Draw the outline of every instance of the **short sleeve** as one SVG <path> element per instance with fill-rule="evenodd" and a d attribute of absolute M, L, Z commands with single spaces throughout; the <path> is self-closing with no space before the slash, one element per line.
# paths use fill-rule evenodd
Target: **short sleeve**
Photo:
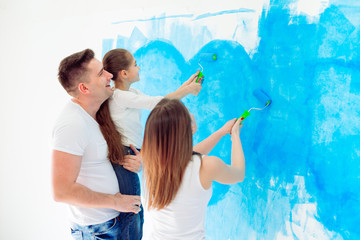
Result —
<path fill-rule="evenodd" d="M 75 155 L 83 156 L 86 147 L 88 143 L 88 134 L 86 130 L 86 125 L 78 122 L 72 122 L 66 121 L 58 124 L 54 127 L 53 132 L 53 149 Z"/>

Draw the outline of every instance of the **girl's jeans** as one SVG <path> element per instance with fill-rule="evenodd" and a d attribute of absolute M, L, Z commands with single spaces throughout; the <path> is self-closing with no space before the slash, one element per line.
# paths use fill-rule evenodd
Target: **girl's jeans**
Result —
<path fill-rule="evenodd" d="M 143 214 L 143 208 L 141 205 L 141 210 L 138 214 L 121 212 L 119 217 L 121 221 L 121 239 L 128 240 L 141 240 L 142 236 L 142 232 L 144 219 Z M 117 164 L 112 164 L 117 177 L 121 194 L 130 195 L 140 195 L 140 182 L 138 174 L 130 171 L 126 169 L 121 165 Z M 135 154 L 130 147 L 125 147 L 125 154 L 130 155 L 135 155 Z"/>

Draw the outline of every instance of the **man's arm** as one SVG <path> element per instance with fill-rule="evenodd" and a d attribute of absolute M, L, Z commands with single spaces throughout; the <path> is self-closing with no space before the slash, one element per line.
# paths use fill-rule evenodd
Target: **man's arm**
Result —
<path fill-rule="evenodd" d="M 140 210 L 140 196 L 123 195 L 119 193 L 114 195 L 95 192 L 91 190 L 83 185 L 76 183 L 76 182 L 80 169 L 82 157 L 75 155 L 55 150 L 54 149 L 52 157 L 52 176 L 53 196 L 55 201 L 64 202 L 72 205 L 89 208 L 111 208 L 121 212 L 131 212 L 138 213 Z"/>

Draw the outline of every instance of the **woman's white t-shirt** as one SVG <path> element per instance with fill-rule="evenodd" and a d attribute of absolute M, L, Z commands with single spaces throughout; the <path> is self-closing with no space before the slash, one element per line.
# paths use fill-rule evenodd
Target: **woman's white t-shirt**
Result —
<path fill-rule="evenodd" d="M 197 155 L 193 155 L 192 159 L 189 163 L 185 171 L 182 183 L 178 192 L 174 200 L 166 207 L 160 210 L 148 209 L 146 199 L 143 199 L 144 213 L 144 234 L 143 239 L 160 240 L 166 239 L 193 240 L 205 239 L 205 227 L 204 225 L 207 206 L 212 194 L 212 188 L 207 189 L 207 190 L 202 187 L 199 174 L 201 163 L 201 158 Z"/>

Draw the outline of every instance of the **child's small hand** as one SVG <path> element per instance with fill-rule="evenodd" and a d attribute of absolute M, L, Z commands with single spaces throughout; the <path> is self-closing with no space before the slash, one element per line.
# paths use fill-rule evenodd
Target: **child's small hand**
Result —
<path fill-rule="evenodd" d="M 140 152 L 131 144 L 130 146 L 136 155 L 125 155 L 124 160 L 123 167 L 128 170 L 133 172 L 136 173 L 140 172 L 142 169 L 142 161 Z"/>
<path fill-rule="evenodd" d="M 202 78 L 200 78 L 198 83 L 196 83 L 196 80 L 199 74 L 199 70 L 197 70 L 197 72 L 191 76 L 188 80 L 183 83 L 179 89 L 186 88 L 187 88 L 187 92 L 195 96 L 197 96 L 201 90 L 202 89 L 202 85 L 201 84 Z"/>
<path fill-rule="evenodd" d="M 230 135 L 231 131 L 231 130 L 236 120 L 236 118 L 235 118 L 231 120 L 230 120 L 223 125 L 218 131 L 221 132 L 222 135 L 224 136 L 229 133 Z"/>
<path fill-rule="evenodd" d="M 180 87 L 180 88 L 185 87 L 189 85 L 196 80 L 196 79 L 199 74 L 199 70 L 197 70 L 197 72 L 191 76 L 190 77 L 190 78 L 183 83 Z"/>

